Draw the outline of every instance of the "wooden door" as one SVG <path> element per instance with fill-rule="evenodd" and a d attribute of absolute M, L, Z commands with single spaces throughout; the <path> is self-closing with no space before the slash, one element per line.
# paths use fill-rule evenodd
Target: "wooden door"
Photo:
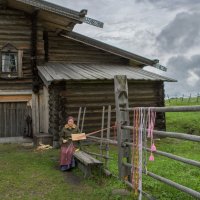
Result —
<path fill-rule="evenodd" d="M 30 106 L 28 107 L 26 102 L 13 102 L 11 103 L 0 103 L 0 137 L 14 137 L 23 136 L 27 125 L 26 123 L 27 123 L 26 119 L 28 115 L 31 117 L 31 108 Z"/>

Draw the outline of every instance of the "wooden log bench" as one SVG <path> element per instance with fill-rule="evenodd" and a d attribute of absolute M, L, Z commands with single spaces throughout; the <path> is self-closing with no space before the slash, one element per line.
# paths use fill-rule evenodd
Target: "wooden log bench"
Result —
<path fill-rule="evenodd" d="M 79 150 L 80 151 L 75 152 L 74 155 L 75 159 L 77 162 L 78 166 L 81 171 L 83 171 L 84 175 L 85 178 L 90 177 L 92 173 L 92 168 L 95 167 L 100 167 L 100 169 L 103 165 L 104 164 L 100 161 L 96 159 L 90 155 L 84 152 Z"/>

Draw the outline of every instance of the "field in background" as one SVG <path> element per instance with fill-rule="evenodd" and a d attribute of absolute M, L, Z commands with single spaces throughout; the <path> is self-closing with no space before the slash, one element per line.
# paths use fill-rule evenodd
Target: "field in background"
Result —
<path fill-rule="evenodd" d="M 200 112 L 185 112 L 169 113 L 170 112 L 166 113 L 166 119 L 167 131 L 178 132 L 186 133 L 196 135 L 200 135 Z M 166 100 L 165 105 L 168 106 L 185 106 L 200 105 L 200 102 L 197 102 L 197 98 L 195 97 L 196 98 L 192 98 L 189 100 L 188 98 L 178 99 L 174 99 Z"/>

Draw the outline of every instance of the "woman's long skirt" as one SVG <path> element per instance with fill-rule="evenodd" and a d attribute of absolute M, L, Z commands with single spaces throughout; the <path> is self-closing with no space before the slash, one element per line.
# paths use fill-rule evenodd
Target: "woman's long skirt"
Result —
<path fill-rule="evenodd" d="M 75 167 L 75 161 L 73 156 L 74 150 L 75 152 L 75 148 L 73 144 L 74 143 L 71 143 L 68 145 L 65 144 L 61 146 L 60 162 L 60 169 L 63 171 L 69 170 L 70 169 L 74 167 Z"/>

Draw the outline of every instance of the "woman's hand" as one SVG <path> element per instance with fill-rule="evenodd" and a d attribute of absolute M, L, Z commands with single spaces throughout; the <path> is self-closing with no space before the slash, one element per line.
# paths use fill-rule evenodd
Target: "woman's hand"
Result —
<path fill-rule="evenodd" d="M 68 140 L 63 139 L 63 143 L 67 143 Z"/>

